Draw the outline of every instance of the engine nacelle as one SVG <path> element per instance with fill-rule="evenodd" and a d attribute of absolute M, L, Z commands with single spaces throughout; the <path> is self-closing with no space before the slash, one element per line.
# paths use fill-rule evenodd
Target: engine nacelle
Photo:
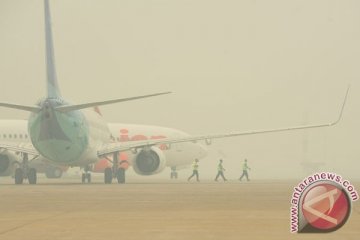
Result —
<path fill-rule="evenodd" d="M 135 157 L 133 161 L 133 168 L 136 173 L 140 175 L 151 175 L 156 174 L 160 172 L 165 168 L 166 164 L 166 159 L 164 154 L 162 150 L 161 150 L 157 147 L 150 147 L 152 148 L 146 150 L 144 149 L 139 152 Z"/>
<path fill-rule="evenodd" d="M 2 151 L 4 152 L 0 152 L 0 176 L 13 176 L 14 173 L 16 168 L 18 168 L 20 164 L 19 163 L 19 157 L 14 154 L 14 153 L 7 151 Z"/>

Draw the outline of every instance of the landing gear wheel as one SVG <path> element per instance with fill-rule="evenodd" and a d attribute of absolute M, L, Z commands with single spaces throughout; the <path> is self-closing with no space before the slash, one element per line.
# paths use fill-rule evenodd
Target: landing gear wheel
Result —
<path fill-rule="evenodd" d="M 36 169 L 32 168 L 30 168 L 28 174 L 28 178 L 29 184 L 36 184 L 37 182 L 37 176 Z"/>
<path fill-rule="evenodd" d="M 171 172 L 171 179 L 177 179 L 178 177 L 178 173 L 176 172 Z"/>
<path fill-rule="evenodd" d="M 110 168 L 106 168 L 104 172 L 104 180 L 105 184 L 111 184 L 112 182 L 112 177 L 113 179 L 112 173 L 112 169 Z"/>
<path fill-rule="evenodd" d="M 125 170 L 123 168 L 119 168 L 117 171 L 117 174 L 116 175 L 118 183 L 122 183 L 121 184 L 125 183 Z"/>
<path fill-rule="evenodd" d="M 86 181 L 89 183 L 91 183 L 91 173 L 83 173 L 82 176 L 82 183 L 86 183 Z"/>
<path fill-rule="evenodd" d="M 90 173 L 86 173 L 86 176 L 88 183 L 91 183 L 91 174 Z"/>
<path fill-rule="evenodd" d="M 22 169 L 21 168 L 17 168 L 15 171 L 15 184 L 23 184 L 24 177 L 24 173 Z"/>

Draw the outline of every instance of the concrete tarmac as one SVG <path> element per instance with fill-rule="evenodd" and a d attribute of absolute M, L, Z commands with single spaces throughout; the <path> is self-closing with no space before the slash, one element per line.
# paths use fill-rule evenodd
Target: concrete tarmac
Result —
<path fill-rule="evenodd" d="M 101 177 L 94 178 L 95 183 L 89 184 L 80 184 L 78 179 L 59 179 L 55 180 L 39 179 L 39 185 L 26 185 L 14 186 L 10 178 L 0 178 L 0 240 L 22 239 L 33 240 L 64 240 L 77 239 L 81 240 L 144 239 L 170 240 L 175 239 L 215 239 L 318 239 L 359 239 L 360 233 L 360 201 L 354 203 L 352 213 L 347 223 L 337 232 L 326 234 L 290 234 L 289 217 L 290 200 L 293 188 L 298 182 L 290 181 L 256 181 L 246 182 L 230 181 L 225 183 L 207 181 L 199 183 L 180 181 L 152 180 L 147 183 L 133 182 L 123 185 L 114 184 L 110 185 L 103 185 Z M 360 183 L 352 183 L 360 191 Z"/>

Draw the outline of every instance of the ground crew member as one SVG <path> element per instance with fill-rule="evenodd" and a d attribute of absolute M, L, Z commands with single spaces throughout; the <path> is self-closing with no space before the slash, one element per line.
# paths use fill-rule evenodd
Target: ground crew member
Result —
<path fill-rule="evenodd" d="M 218 177 L 221 176 L 225 182 L 226 181 L 228 180 L 225 178 L 223 173 L 225 170 L 222 164 L 223 160 L 221 158 L 219 161 L 218 167 L 218 171 L 217 175 L 215 179 L 215 181 L 218 181 Z"/>
<path fill-rule="evenodd" d="M 192 175 L 188 178 L 188 181 L 190 181 L 192 177 L 196 176 L 197 181 L 199 182 L 199 172 L 198 174 L 199 163 L 198 165 L 199 160 L 197 159 L 196 158 L 192 166 L 193 167 L 193 171 Z"/>
<path fill-rule="evenodd" d="M 247 181 L 249 181 L 248 172 L 248 170 L 251 170 L 249 166 L 248 168 L 247 161 L 247 159 L 245 159 L 243 165 L 243 172 L 240 178 L 239 179 L 240 182 L 244 176 L 246 177 Z"/>

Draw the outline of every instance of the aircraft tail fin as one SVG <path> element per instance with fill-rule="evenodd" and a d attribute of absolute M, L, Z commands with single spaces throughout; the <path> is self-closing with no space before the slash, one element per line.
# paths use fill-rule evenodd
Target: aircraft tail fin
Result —
<path fill-rule="evenodd" d="M 44 4 L 45 24 L 45 33 L 46 55 L 46 66 L 47 76 L 46 74 L 47 80 L 47 92 L 48 98 L 59 98 L 62 96 L 61 95 L 57 80 L 55 64 L 54 51 L 53 40 L 51 24 L 51 17 L 50 13 L 49 0 L 44 0 Z"/>

